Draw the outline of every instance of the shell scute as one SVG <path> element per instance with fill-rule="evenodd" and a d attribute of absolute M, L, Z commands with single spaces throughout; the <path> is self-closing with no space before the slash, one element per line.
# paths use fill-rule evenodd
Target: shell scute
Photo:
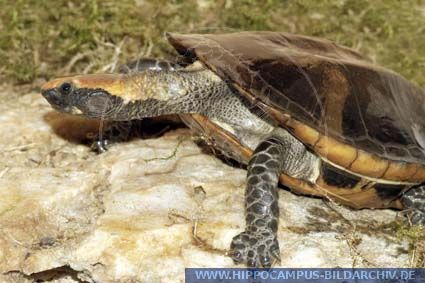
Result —
<path fill-rule="evenodd" d="M 168 34 L 169 41 L 181 54 L 198 59 L 224 79 L 237 86 L 243 95 L 250 96 L 251 101 L 260 100 L 269 112 L 277 111 L 299 122 L 297 126 L 307 127 L 316 131 L 321 138 L 319 144 L 313 145 L 311 140 L 306 140 L 305 135 L 311 138 L 314 134 L 304 134 L 300 128 L 292 127 L 298 133 L 297 137 L 323 156 L 336 164 L 358 173 L 373 177 L 387 176 L 390 180 L 413 179 L 417 181 L 425 175 L 425 91 L 394 72 L 372 64 L 364 57 L 355 51 L 326 40 L 292 34 L 268 32 L 242 32 L 230 34 L 184 35 Z M 367 168 L 369 162 L 377 166 L 374 170 Z M 399 174 L 392 173 L 394 168 L 400 169 Z M 338 144 L 340 151 L 330 147 Z M 419 172 L 412 175 L 414 169 Z M 282 122 L 285 127 L 290 126 Z"/>

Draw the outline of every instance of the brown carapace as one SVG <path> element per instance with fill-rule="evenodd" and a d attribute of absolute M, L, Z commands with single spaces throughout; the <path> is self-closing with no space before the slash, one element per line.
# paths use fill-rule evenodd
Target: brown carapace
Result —
<path fill-rule="evenodd" d="M 354 208 L 403 207 L 396 198 L 402 191 L 425 181 L 425 91 L 394 72 L 375 65 L 355 51 L 327 40 L 291 34 L 268 32 L 242 32 L 233 34 L 193 35 L 168 34 L 168 39 L 180 54 L 200 61 L 224 79 L 232 83 L 237 90 L 254 104 L 269 114 L 292 134 L 324 160 L 320 176 L 315 184 L 292 178 L 283 173 L 280 178 L 281 182 L 295 192 L 329 197 Z M 192 115 L 198 126 L 219 140 L 224 140 L 248 160 L 251 152 L 240 144 L 236 138 L 206 118 L 199 115 Z"/>

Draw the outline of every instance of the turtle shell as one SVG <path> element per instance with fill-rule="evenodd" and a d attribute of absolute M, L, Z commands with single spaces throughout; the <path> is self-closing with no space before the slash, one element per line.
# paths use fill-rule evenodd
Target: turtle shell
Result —
<path fill-rule="evenodd" d="M 194 60 L 199 60 L 221 77 L 234 85 L 241 93 L 262 109 L 270 114 L 299 139 L 324 159 L 338 167 L 368 177 L 396 182 L 420 183 L 425 181 L 425 91 L 394 72 L 372 64 L 364 57 L 355 51 L 327 40 L 291 34 L 270 32 L 240 32 L 228 34 L 192 34 L 188 35 L 174 34 L 167 34 L 168 40 L 179 53 Z"/>

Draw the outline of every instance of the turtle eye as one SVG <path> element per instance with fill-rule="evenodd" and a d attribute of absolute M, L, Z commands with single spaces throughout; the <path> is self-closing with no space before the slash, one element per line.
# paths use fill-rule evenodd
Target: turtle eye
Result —
<path fill-rule="evenodd" d="M 63 94 L 68 94 L 70 93 L 72 89 L 72 85 L 70 83 L 66 82 L 64 83 L 60 86 L 60 92 Z"/>

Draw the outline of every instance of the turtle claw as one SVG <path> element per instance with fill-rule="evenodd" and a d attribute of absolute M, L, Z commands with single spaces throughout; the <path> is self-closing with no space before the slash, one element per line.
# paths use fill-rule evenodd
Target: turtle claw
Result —
<path fill-rule="evenodd" d="M 104 139 L 100 140 L 93 142 L 91 146 L 92 150 L 99 154 L 106 152 L 109 148 L 110 145 L 107 139 Z"/>
<path fill-rule="evenodd" d="M 270 268 L 272 264 L 271 259 L 269 256 L 260 256 L 260 262 L 262 266 L 266 268 Z"/>
<path fill-rule="evenodd" d="M 276 261 L 280 263 L 281 262 L 280 253 L 280 252 L 278 245 L 276 249 L 271 251 L 271 254 L 275 262 Z"/>
<path fill-rule="evenodd" d="M 408 214 L 409 219 L 411 224 L 416 225 L 425 226 L 425 211 L 419 210 L 414 210 Z"/>
<path fill-rule="evenodd" d="M 272 231 L 268 230 L 256 231 L 247 231 L 243 232 L 233 238 L 231 245 L 231 256 L 235 263 L 246 263 L 248 267 L 255 268 L 261 267 L 270 268 L 276 260 L 280 262 L 280 255 L 279 246 L 276 235 Z"/>

